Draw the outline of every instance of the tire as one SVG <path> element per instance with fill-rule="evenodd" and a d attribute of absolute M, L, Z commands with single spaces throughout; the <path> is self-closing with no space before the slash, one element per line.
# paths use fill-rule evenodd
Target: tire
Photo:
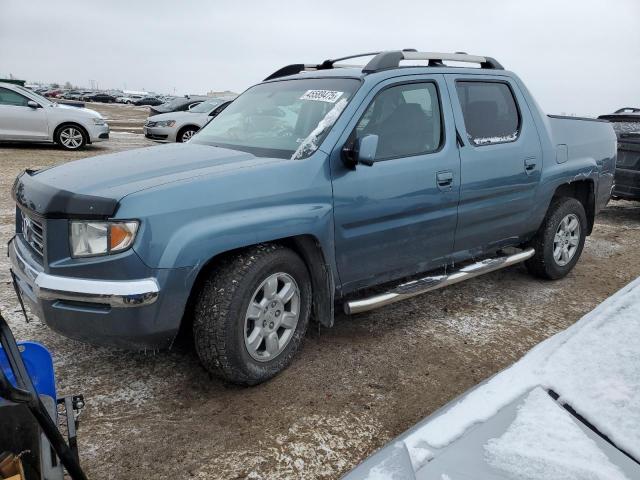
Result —
<path fill-rule="evenodd" d="M 179 132 L 176 138 L 176 142 L 180 143 L 184 143 L 188 141 L 199 129 L 197 127 L 191 126 L 190 126 L 182 128 Z"/>
<path fill-rule="evenodd" d="M 193 332 L 195 348 L 202 364 L 208 371 L 230 382 L 241 385 L 255 385 L 270 379 L 288 366 L 301 345 L 310 317 L 312 293 L 311 281 L 306 266 L 299 256 L 289 249 L 272 243 L 252 247 L 232 257 L 224 259 L 202 286 L 197 298 L 194 311 Z M 295 290 L 290 300 L 286 303 L 271 301 L 277 297 L 267 294 L 267 286 L 261 288 L 267 280 L 277 277 L 275 293 L 285 294 L 287 285 Z M 297 323 L 293 325 L 293 312 L 297 304 Z M 280 282 L 289 278 L 294 280 L 289 283 Z M 250 304 L 255 306 L 249 311 Z M 285 329 L 285 318 L 288 325 Z"/>
<path fill-rule="evenodd" d="M 79 150 L 85 147 L 87 143 L 87 134 L 83 128 L 76 124 L 64 124 L 57 128 L 54 135 L 54 139 L 57 144 L 64 149 L 69 150 Z"/>
<path fill-rule="evenodd" d="M 529 245 L 535 249 L 535 255 L 525 263 L 529 272 L 535 276 L 546 279 L 559 279 L 565 276 L 573 269 L 580 257 L 585 243 L 587 227 L 587 220 L 584 207 L 581 202 L 574 198 L 568 197 L 561 197 L 553 199 L 546 216 L 539 230 L 531 241 Z M 573 223 L 577 221 L 577 229 L 572 231 Z"/>

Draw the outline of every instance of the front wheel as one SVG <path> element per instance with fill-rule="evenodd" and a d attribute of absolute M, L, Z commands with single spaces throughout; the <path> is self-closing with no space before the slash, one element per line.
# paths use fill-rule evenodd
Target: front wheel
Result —
<path fill-rule="evenodd" d="M 181 143 L 185 143 L 189 141 L 198 130 L 196 127 L 185 127 L 178 133 L 177 138 L 177 142 Z"/>
<path fill-rule="evenodd" d="M 64 125 L 57 130 L 55 136 L 55 142 L 63 148 L 69 150 L 77 150 L 82 148 L 86 145 L 87 141 L 86 135 L 82 129 L 75 125 Z"/>
<path fill-rule="evenodd" d="M 535 276 L 548 279 L 558 279 L 567 275 L 577 263 L 583 249 L 587 230 L 587 221 L 585 211 L 581 202 L 574 198 L 566 197 L 553 199 L 542 225 L 530 244 L 535 250 L 535 255 L 526 262 L 528 270 Z"/>
<path fill-rule="evenodd" d="M 196 351 L 204 367 L 212 373 L 234 383 L 245 385 L 253 385 L 266 381 L 288 366 L 300 346 L 308 324 L 311 307 L 312 289 L 308 271 L 303 261 L 292 251 L 279 245 L 259 245 L 224 260 L 203 286 L 196 303 L 193 330 Z"/>

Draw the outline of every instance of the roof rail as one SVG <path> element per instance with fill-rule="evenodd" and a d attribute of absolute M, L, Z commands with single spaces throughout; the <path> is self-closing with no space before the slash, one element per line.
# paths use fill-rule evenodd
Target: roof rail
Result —
<path fill-rule="evenodd" d="M 402 60 L 423 60 L 429 62 L 428 66 L 444 66 L 443 61 L 451 61 L 471 63 L 478 63 L 483 69 L 504 69 L 500 63 L 493 58 L 489 57 L 470 55 L 463 52 L 450 53 L 428 52 L 420 52 L 407 50 L 401 51 L 388 51 L 377 54 L 363 69 L 363 73 L 372 73 L 383 70 L 393 68 L 397 68 Z"/>
<path fill-rule="evenodd" d="M 266 81 L 285 76 L 292 75 L 305 71 L 314 71 L 334 68 L 335 64 L 342 61 L 361 57 L 374 56 L 363 69 L 363 73 L 372 73 L 383 70 L 393 68 L 397 68 L 402 60 L 428 60 L 428 66 L 434 67 L 439 66 L 444 66 L 443 61 L 454 61 L 480 64 L 481 68 L 488 69 L 503 69 L 502 65 L 494 59 L 489 57 L 469 55 L 464 52 L 447 53 L 427 52 L 419 52 L 414 49 L 404 49 L 395 51 L 373 52 L 358 54 L 332 59 L 328 59 L 319 64 L 292 64 L 281 68 L 264 79 Z"/>

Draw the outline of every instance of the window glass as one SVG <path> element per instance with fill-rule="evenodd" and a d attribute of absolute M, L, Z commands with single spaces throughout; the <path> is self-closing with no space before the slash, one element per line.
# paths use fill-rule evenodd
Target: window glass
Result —
<path fill-rule="evenodd" d="M 376 154 L 377 160 L 409 156 L 433 152 L 439 149 L 441 143 L 442 131 L 440 109 L 437 90 L 434 83 L 414 83 L 391 87 L 380 92 L 369 106 L 356 127 L 356 135 L 360 137 L 370 134 L 378 135 L 378 148 Z"/>
<path fill-rule="evenodd" d="M 457 81 L 456 87 L 461 106 L 468 138 L 475 146 L 500 143 L 513 141 L 519 136 L 520 118 L 516 102 L 509 86 L 505 83 L 472 81 Z"/>
<path fill-rule="evenodd" d="M 353 79 L 323 78 L 308 78 L 304 79 L 268 82 L 252 87 L 235 100 L 201 130 L 193 142 L 202 143 L 249 152 L 258 156 L 269 156 L 281 158 L 303 159 L 315 152 L 360 85 L 360 81 Z"/>
<path fill-rule="evenodd" d="M 29 99 L 13 91 L 6 88 L 0 87 L 0 105 L 25 106 L 27 106 Z"/>

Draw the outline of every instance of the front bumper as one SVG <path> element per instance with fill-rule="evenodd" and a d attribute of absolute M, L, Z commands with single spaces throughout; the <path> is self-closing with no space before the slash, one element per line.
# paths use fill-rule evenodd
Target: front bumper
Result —
<path fill-rule="evenodd" d="M 184 269 L 164 269 L 158 271 L 159 276 L 133 280 L 103 280 L 54 275 L 45 272 L 28 247 L 17 236 L 8 245 L 11 268 L 24 301 L 32 312 L 54 330 L 68 337 L 95 344 L 115 346 L 135 350 L 166 348 L 170 345 L 178 331 L 188 294 L 184 286 L 188 272 Z M 169 289 L 168 293 L 163 293 L 163 288 Z"/>
<path fill-rule="evenodd" d="M 89 137 L 90 139 L 90 143 L 98 142 L 109 139 L 110 128 L 107 122 L 103 125 L 93 125 L 88 128 Z"/>
<path fill-rule="evenodd" d="M 27 281 L 35 297 L 40 300 L 78 302 L 93 303 L 118 308 L 133 307 L 152 304 L 157 300 L 159 293 L 159 288 L 156 280 L 152 278 L 137 280 L 122 280 L 116 281 L 84 279 L 50 275 L 31 266 L 15 247 L 14 241 L 9 251 L 10 259 L 16 275 Z"/>
<path fill-rule="evenodd" d="M 153 127 L 143 126 L 143 132 L 145 137 L 155 141 L 162 142 L 176 142 L 176 127 Z"/>

